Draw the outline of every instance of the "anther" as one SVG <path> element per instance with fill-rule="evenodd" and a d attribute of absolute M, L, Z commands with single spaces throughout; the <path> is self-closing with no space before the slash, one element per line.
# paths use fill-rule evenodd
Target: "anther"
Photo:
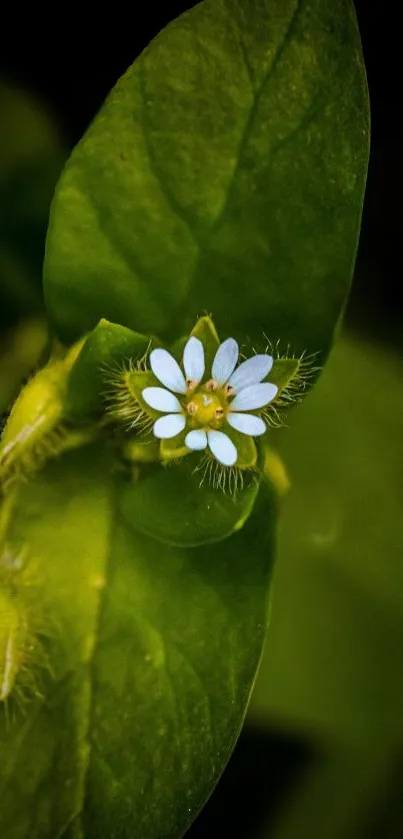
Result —
<path fill-rule="evenodd" d="M 197 406 L 195 402 L 193 401 L 192 401 L 188 403 L 186 407 L 189 414 L 189 415 L 194 416 L 197 411 Z"/>

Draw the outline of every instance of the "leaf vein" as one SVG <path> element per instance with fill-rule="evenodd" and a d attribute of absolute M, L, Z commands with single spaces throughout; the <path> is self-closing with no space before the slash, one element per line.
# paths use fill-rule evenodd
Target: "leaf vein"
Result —
<path fill-rule="evenodd" d="M 163 172 L 156 161 L 154 152 L 152 148 L 150 136 L 150 125 L 146 109 L 144 62 L 140 59 L 138 64 L 139 70 L 139 77 L 142 103 L 143 105 L 142 111 L 144 132 L 143 133 L 149 161 L 150 167 L 159 184 L 162 194 L 170 208 L 185 225 L 197 247 L 200 247 L 200 242 L 183 208 L 180 203 L 172 192 L 168 187 Z"/>
<path fill-rule="evenodd" d="M 275 70 L 290 40 L 298 17 L 301 9 L 302 0 L 297 0 L 297 5 L 292 15 L 283 39 L 279 45 L 271 65 L 263 78 L 259 87 L 256 92 L 253 103 L 250 109 L 241 138 L 238 149 L 237 159 L 234 168 L 232 177 L 228 189 L 226 199 L 220 212 L 212 228 L 217 229 L 225 215 L 232 196 L 238 174 L 240 170 L 244 152 L 247 144 L 252 124 L 255 117 L 260 100 L 264 92 L 266 84 Z"/>

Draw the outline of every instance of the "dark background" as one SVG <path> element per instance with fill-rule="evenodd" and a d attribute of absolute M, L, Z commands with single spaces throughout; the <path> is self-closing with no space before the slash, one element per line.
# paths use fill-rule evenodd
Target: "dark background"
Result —
<path fill-rule="evenodd" d="M 22 13 L 18 21 L 3 20 L 3 41 L 0 59 L 0 77 L 35 95 L 56 119 L 67 148 L 72 148 L 82 135 L 117 79 L 156 33 L 170 20 L 190 6 L 189 2 L 170 2 L 161 9 L 151 4 L 146 8 L 134 5 L 129 10 L 115 2 L 107 12 L 96 11 L 90 22 L 85 6 L 76 12 L 65 8 L 62 17 L 36 17 L 30 22 Z M 360 244 L 352 295 L 347 315 L 347 323 L 357 330 L 402 347 L 402 305 L 400 299 L 401 255 L 400 208 L 402 181 L 402 136 L 399 122 L 400 98 L 400 81 L 397 13 L 391 3 L 376 4 L 370 0 L 355 0 L 367 70 L 372 112 L 372 146 Z M 246 727 L 222 780 L 207 806 L 190 831 L 189 837 L 224 835 L 220 825 L 225 824 L 225 834 L 234 837 L 251 837 L 260 818 L 284 805 L 287 794 L 305 766 L 318 758 L 315 744 L 303 742 L 286 733 L 277 732 L 269 733 Z"/>
<path fill-rule="evenodd" d="M 91 17 L 85 4 L 78 10 L 65 8 L 62 18 L 52 18 L 51 12 L 28 21 L 25 10 L 18 22 L 4 21 L 0 59 L 0 76 L 16 83 L 38 96 L 55 116 L 68 147 L 74 146 L 100 107 L 107 93 L 133 60 L 166 23 L 194 4 L 186 0 L 157 5 L 150 3 L 127 7 L 115 2 L 107 12 L 99 11 Z M 360 328 L 369 328 L 372 335 L 401 344 L 402 306 L 400 299 L 401 255 L 400 236 L 400 210 L 402 179 L 402 133 L 399 114 L 401 100 L 397 8 L 390 1 L 382 4 L 367 0 L 355 0 L 367 70 L 372 112 L 372 148 L 360 246 L 348 320 Z"/>

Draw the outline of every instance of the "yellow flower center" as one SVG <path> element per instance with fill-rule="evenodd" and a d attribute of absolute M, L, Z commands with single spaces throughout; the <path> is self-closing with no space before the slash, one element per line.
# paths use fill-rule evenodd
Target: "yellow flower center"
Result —
<path fill-rule="evenodd" d="M 212 428 L 218 428 L 221 424 L 225 414 L 224 408 L 220 399 L 215 392 L 199 392 L 194 394 L 191 400 L 187 403 L 186 408 L 188 414 L 192 425 L 196 427 L 201 427 L 208 426 Z"/>

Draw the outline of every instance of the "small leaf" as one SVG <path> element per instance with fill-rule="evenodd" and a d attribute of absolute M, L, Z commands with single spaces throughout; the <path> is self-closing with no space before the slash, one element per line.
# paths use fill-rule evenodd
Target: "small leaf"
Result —
<path fill-rule="evenodd" d="M 109 376 L 122 372 L 124 363 L 135 362 L 143 356 L 150 344 L 150 339 L 121 326 L 102 319 L 95 329 L 88 335 L 81 351 L 71 370 L 65 401 L 65 408 L 68 416 L 72 419 L 82 421 L 100 414 L 105 406 L 103 397 L 107 388 L 106 382 Z"/>
<path fill-rule="evenodd" d="M 222 540 L 241 527 L 251 513 L 258 492 L 259 482 L 252 477 L 246 478 L 244 487 L 234 495 L 225 494 L 211 485 L 202 468 L 193 475 L 194 471 L 200 463 L 200 454 L 192 456 L 162 470 L 160 466 L 141 476 L 137 483 L 129 483 L 122 489 L 121 500 L 121 508 L 122 516 L 129 526 L 164 543 L 180 546 L 195 546 Z M 220 470 L 229 477 L 229 470 L 225 468 Z M 217 468 L 216 462 L 211 460 L 212 467 Z"/>

